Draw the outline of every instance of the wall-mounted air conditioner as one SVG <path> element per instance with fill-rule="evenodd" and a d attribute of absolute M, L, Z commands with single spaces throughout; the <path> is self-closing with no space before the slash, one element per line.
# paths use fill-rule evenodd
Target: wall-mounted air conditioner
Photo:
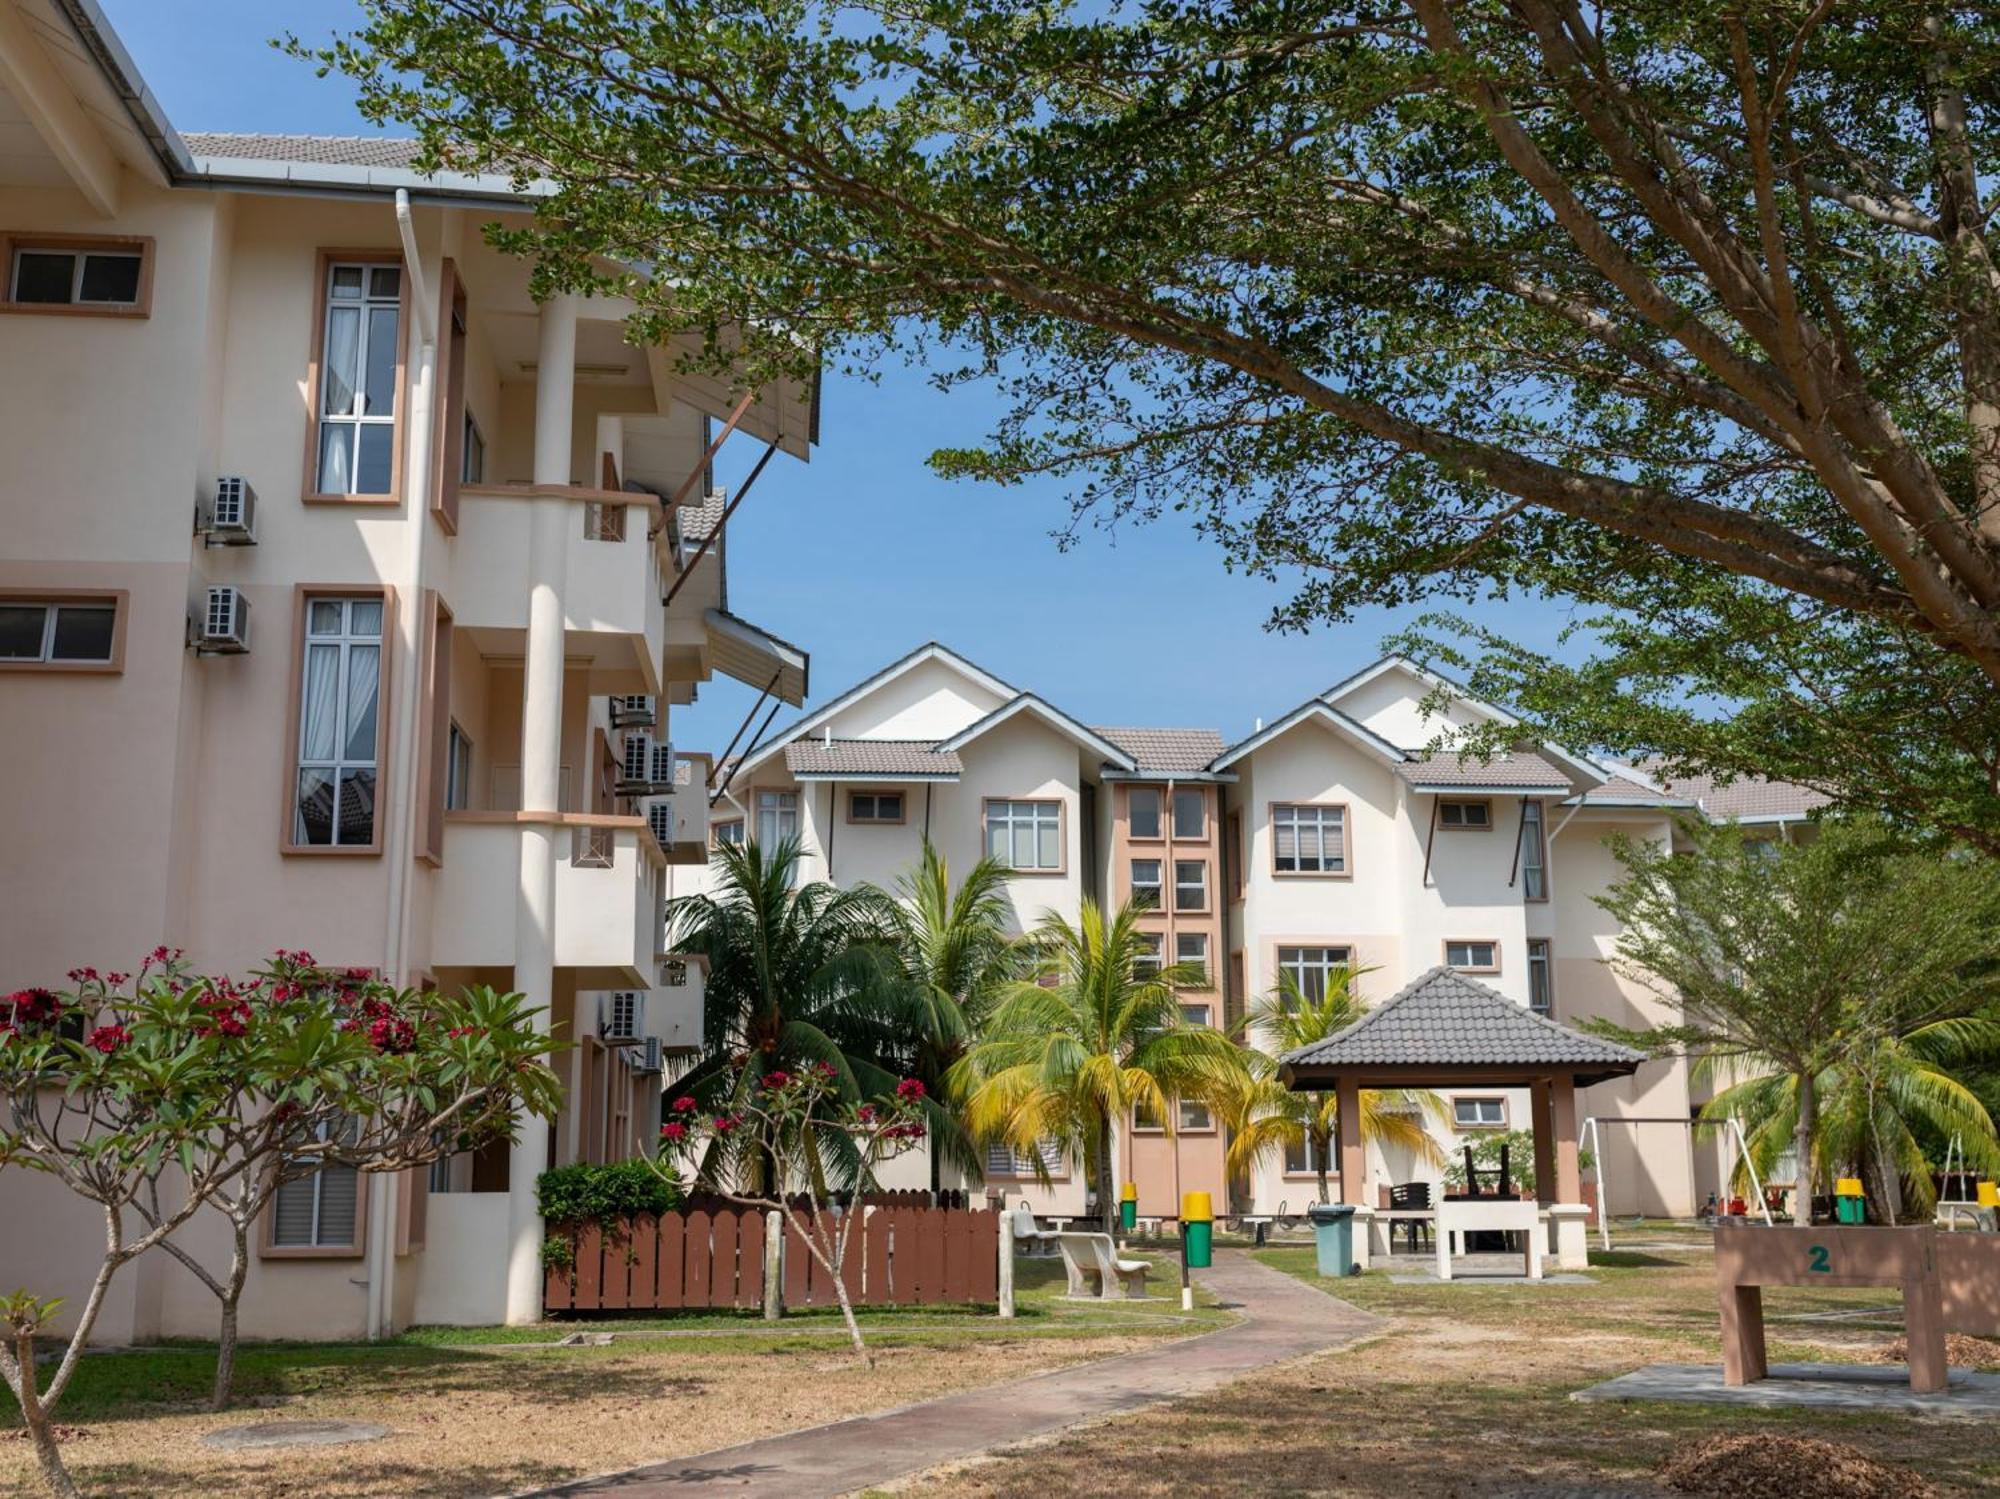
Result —
<path fill-rule="evenodd" d="M 255 545 L 255 540 L 256 499 L 254 491 L 246 479 L 239 476 L 222 476 L 217 481 L 216 491 L 206 507 L 197 506 L 197 527 L 207 547 Z"/>
<path fill-rule="evenodd" d="M 194 647 L 199 655 L 243 654 L 249 650 L 248 629 L 249 601 L 240 589 L 232 586 L 215 586 L 207 589 L 199 615 L 191 623 Z"/>
<path fill-rule="evenodd" d="M 653 1035 L 645 1038 L 637 1059 L 637 1070 L 643 1073 L 659 1073 L 663 1071 L 663 1044 L 661 1038 Z"/>
<path fill-rule="evenodd" d="M 612 729 L 650 728 L 656 720 L 655 698 L 649 695 L 610 695 L 609 700 L 609 718 Z"/>

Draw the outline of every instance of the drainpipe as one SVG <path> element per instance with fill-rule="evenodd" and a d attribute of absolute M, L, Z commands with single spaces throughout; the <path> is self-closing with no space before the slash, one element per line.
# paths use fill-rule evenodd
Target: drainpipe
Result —
<path fill-rule="evenodd" d="M 407 602 L 398 613 L 409 666 L 400 676 L 395 765 L 400 768 L 405 792 L 391 826 L 387 887 L 388 917 L 383 973 L 398 988 L 407 982 L 407 955 L 410 920 L 409 875 L 417 823 L 424 814 L 417 774 L 418 709 L 421 699 L 418 668 L 426 623 L 420 614 L 423 591 L 423 558 L 428 516 L 437 328 L 417 245 L 407 190 L 396 190 L 394 209 L 420 337 L 409 390 L 410 410 L 405 451 L 409 547 Z M 398 1197 L 392 1176 L 383 1174 L 371 1192 L 366 1251 L 366 1336 L 373 1341 L 392 1331 L 395 1222 Z"/>

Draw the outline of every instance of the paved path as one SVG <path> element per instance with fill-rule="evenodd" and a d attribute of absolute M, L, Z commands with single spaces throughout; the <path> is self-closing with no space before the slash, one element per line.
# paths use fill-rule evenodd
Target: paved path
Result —
<path fill-rule="evenodd" d="M 1221 1330 L 1121 1356 L 681 1459 L 543 1490 L 545 1495 L 614 1495 L 626 1499 L 684 1495 L 709 1485 L 749 1499 L 826 1499 L 1098 1417 L 1130 1412 L 1163 1400 L 1205 1392 L 1260 1368 L 1351 1340 L 1380 1325 L 1379 1320 L 1234 1250 L 1221 1250 L 1213 1268 L 1197 1276 L 1224 1304 L 1240 1309 L 1241 1320 Z"/>

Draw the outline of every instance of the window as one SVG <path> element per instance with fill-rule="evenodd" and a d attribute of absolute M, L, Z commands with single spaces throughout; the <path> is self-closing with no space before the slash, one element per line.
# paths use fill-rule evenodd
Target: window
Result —
<path fill-rule="evenodd" d="M 1524 900 L 1541 901 L 1547 899 L 1546 856 L 1541 803 L 1525 799 L 1522 804 L 1520 867 Z"/>
<path fill-rule="evenodd" d="M 349 598 L 311 597 L 305 601 L 306 633 L 300 695 L 299 747 L 292 843 L 304 847 L 371 847 L 375 845 L 380 683 L 385 604 L 382 596 Z"/>
<path fill-rule="evenodd" d="M 449 724 L 447 739 L 446 810 L 464 810 L 470 808 L 470 791 L 472 779 L 472 742 L 455 720 Z"/>
<path fill-rule="evenodd" d="M 1440 827 L 1449 830 L 1485 830 L 1491 827 L 1491 806 L 1489 801 L 1441 800 L 1438 806 Z"/>
<path fill-rule="evenodd" d="M 715 822 L 712 826 L 713 841 L 719 846 L 724 844 L 739 845 L 744 842 L 745 822 L 740 817 Z"/>
<path fill-rule="evenodd" d="M 1138 839 L 1156 839 L 1161 837 L 1161 792 L 1155 787 L 1130 787 L 1126 792 L 1130 838 Z"/>
<path fill-rule="evenodd" d="M 986 806 L 987 853 L 1006 867 L 1016 870 L 1059 871 L 1063 866 L 1061 843 L 1061 807 L 1058 801 L 989 801 Z"/>
<path fill-rule="evenodd" d="M 401 368 L 401 267 L 395 264 L 335 262 L 327 264 L 317 383 L 318 416 L 314 492 L 323 495 L 390 495 L 395 489 L 396 420 Z"/>
<path fill-rule="evenodd" d="M 1200 789 L 1176 789 L 1173 798 L 1173 831 L 1175 839 L 1198 840 L 1206 837 L 1205 814 L 1205 795 Z"/>
<path fill-rule="evenodd" d="M 1053 1176 L 1062 1174 L 1064 1164 L 1062 1147 L 1057 1140 L 1047 1139 L 1038 1142 L 1033 1153 L 1019 1151 L 1004 1143 L 988 1145 L 985 1155 L 985 1174 L 989 1177 L 1033 1178 L 1036 1174 L 1037 1157 L 1045 1174 Z"/>
<path fill-rule="evenodd" d="M 1178 1132 L 1207 1132 L 1214 1128 L 1213 1118 L 1207 1106 L 1188 1100 L 1179 1100 L 1177 1108 Z M 1143 1105 L 1133 1107 L 1132 1120 L 1134 1128 L 1141 1131 L 1157 1132 L 1161 1130 L 1161 1123 L 1155 1111 Z"/>
<path fill-rule="evenodd" d="M 1141 932 L 1135 935 L 1140 949 L 1133 959 L 1132 970 L 1135 978 L 1150 978 L 1156 976 L 1164 966 L 1163 948 L 1164 938 L 1160 933 Z"/>
<path fill-rule="evenodd" d="M 1538 1015 L 1551 1016 L 1553 1008 L 1552 973 L 1550 943 L 1548 939 L 1529 939 L 1527 946 L 1530 1005 L 1531 1010 Z"/>
<path fill-rule="evenodd" d="M 1206 911 L 1208 904 L 1206 871 L 1208 866 L 1204 860 L 1176 860 L 1174 866 L 1174 904 L 1177 911 Z"/>
<path fill-rule="evenodd" d="M 145 316 L 149 297 L 151 240 L 141 239 L 80 240 L 71 242 L 16 238 L 10 242 L 6 270 L 6 304 L 13 310 L 65 310 Z"/>
<path fill-rule="evenodd" d="M 767 853 L 783 842 L 797 839 L 799 834 L 798 793 L 783 791 L 759 791 L 756 796 L 756 840 Z"/>
<path fill-rule="evenodd" d="M 1503 1129 L 1506 1124 L 1506 1104 L 1502 1097 L 1455 1097 L 1453 1101 L 1454 1122 L 1459 1130 L 1481 1129 Z"/>
<path fill-rule="evenodd" d="M 1309 1136 L 1302 1136 L 1297 1140 L 1286 1144 L 1284 1160 L 1284 1174 L 1294 1176 L 1317 1175 L 1318 1166 L 1318 1153 Z"/>
<path fill-rule="evenodd" d="M 1158 859 L 1136 859 L 1131 862 L 1131 898 L 1133 903 L 1157 910 L 1162 905 L 1162 861 Z"/>
<path fill-rule="evenodd" d="M 1280 975 L 1289 978 L 1304 998 L 1316 1003 L 1324 999 L 1329 990 L 1338 986 L 1351 964 L 1351 949 L 1345 946 L 1282 946 L 1277 949 L 1277 964 Z"/>
<path fill-rule="evenodd" d="M 1209 941 L 1207 933 L 1176 933 L 1175 962 L 1179 965 L 1195 967 L 1200 970 L 1203 984 L 1207 983 L 1209 950 Z"/>
<path fill-rule="evenodd" d="M 1447 940 L 1445 944 L 1445 964 L 1460 971 L 1481 972 L 1498 972 L 1499 964 L 1497 943 L 1492 941 L 1472 940 Z"/>
<path fill-rule="evenodd" d="M 272 1199 L 268 1247 L 283 1250 L 360 1250 L 360 1181 L 358 1172 L 352 1165 L 328 1163 L 306 1176 L 282 1183 Z M 325 1140 L 330 1126 L 321 1125 L 317 1138 Z"/>
<path fill-rule="evenodd" d="M 461 483 L 478 484 L 484 482 L 485 458 L 485 443 L 483 435 L 471 413 L 467 411 L 463 426 L 463 446 L 461 464 Z"/>
<path fill-rule="evenodd" d="M 0 665 L 108 667 L 116 663 L 119 653 L 119 600 L 115 597 L 54 600 L 0 599 Z"/>
<path fill-rule="evenodd" d="M 1278 804 L 1273 807 L 1274 868 L 1277 873 L 1314 874 L 1346 874 L 1345 806 L 1309 804 Z"/>
<path fill-rule="evenodd" d="M 1229 868 L 1229 883 L 1232 899 L 1242 899 L 1245 887 L 1245 866 L 1241 812 L 1232 810 L 1228 813 L 1227 822 L 1226 854 Z"/>
<path fill-rule="evenodd" d="M 848 819 L 851 823 L 900 823 L 904 821 L 904 796 L 901 791 L 891 792 L 856 792 L 849 794 Z"/>
<path fill-rule="evenodd" d="M 1197 1028 L 1207 1028 L 1211 1025 L 1209 1005 L 1200 1003 L 1184 1003 L 1180 1005 L 1182 1021 L 1184 1025 Z"/>

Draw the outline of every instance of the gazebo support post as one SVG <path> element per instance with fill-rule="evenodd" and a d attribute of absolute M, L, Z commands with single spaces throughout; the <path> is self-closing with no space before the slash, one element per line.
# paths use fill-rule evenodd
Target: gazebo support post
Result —
<path fill-rule="evenodd" d="M 1556 1153 L 1552 1095 L 1553 1083 L 1547 1079 L 1536 1079 L 1530 1086 L 1536 1196 L 1539 1204 L 1548 1205 L 1557 1201 Z"/>
<path fill-rule="evenodd" d="M 1561 1269 L 1584 1269 L 1588 1267 L 1587 1226 L 1588 1209 L 1583 1202 L 1579 1164 L 1578 1134 L 1579 1128 L 1573 1075 L 1565 1074 L 1552 1078 L 1547 1086 L 1550 1093 L 1556 1189 L 1549 1212 L 1556 1262 Z"/>
<path fill-rule="evenodd" d="M 1364 1143 L 1361 1137 L 1359 1080 L 1343 1074 L 1335 1080 L 1336 1112 L 1336 1130 L 1339 1149 L 1341 1202 L 1354 1207 L 1353 1248 L 1356 1262 L 1365 1270 L 1369 1266 L 1373 1252 L 1373 1206 L 1368 1202 Z"/>

